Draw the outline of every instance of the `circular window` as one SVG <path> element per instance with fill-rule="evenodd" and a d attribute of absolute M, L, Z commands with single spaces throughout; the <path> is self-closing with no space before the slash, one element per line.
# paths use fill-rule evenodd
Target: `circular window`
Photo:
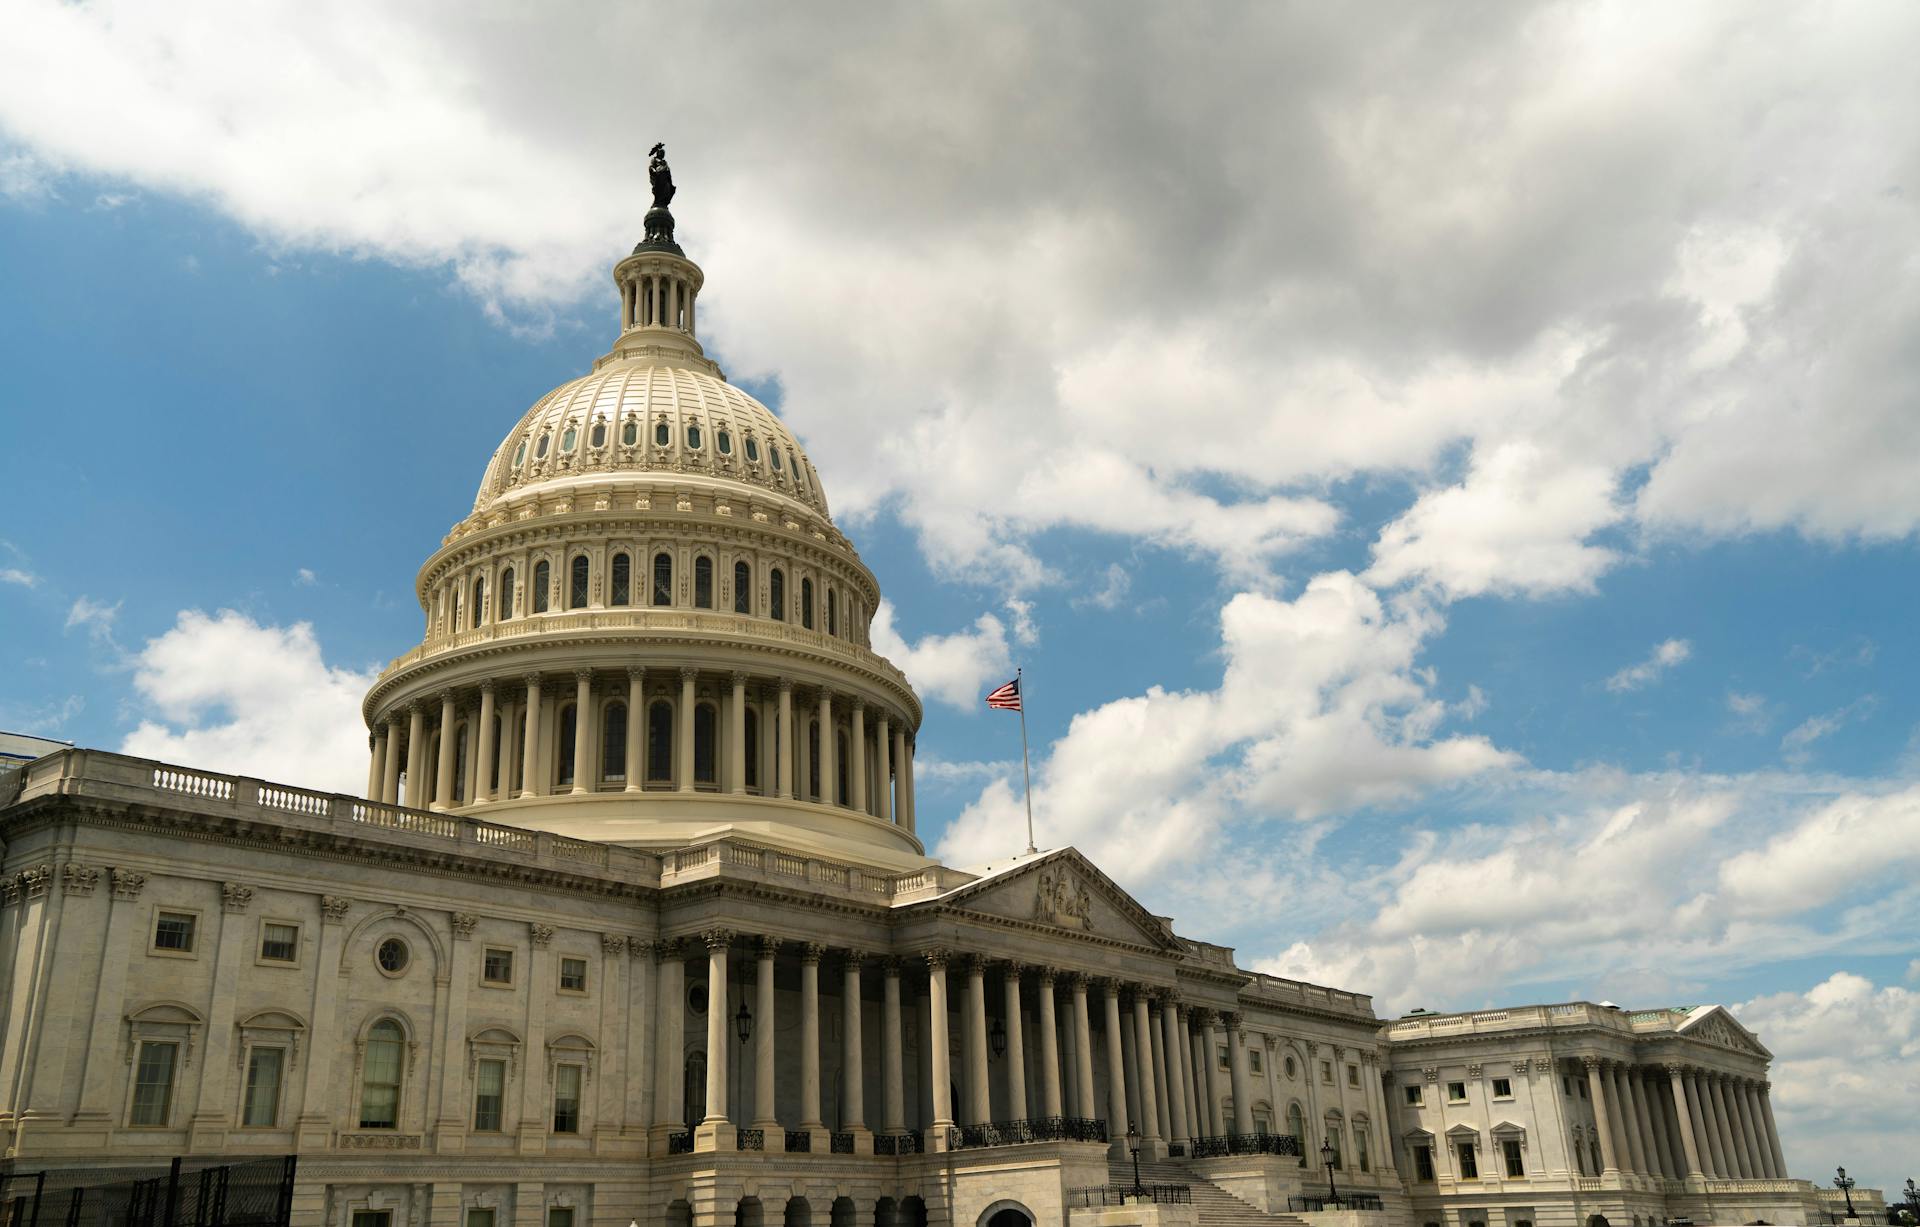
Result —
<path fill-rule="evenodd" d="M 515 468 L 519 468 L 522 464 L 525 458 L 527 448 L 524 439 L 517 448 L 513 456 L 512 465 Z"/>
<path fill-rule="evenodd" d="M 389 937 L 380 942 L 376 949 L 376 961 L 380 969 L 388 975 L 398 975 L 406 969 L 410 960 L 410 952 L 406 943 L 398 937 Z"/>
<path fill-rule="evenodd" d="M 716 432 L 716 444 L 719 454 L 730 455 L 732 451 L 731 437 L 728 431 L 721 429 Z"/>
<path fill-rule="evenodd" d="M 629 446 L 636 444 L 638 436 L 638 428 L 636 422 L 630 420 L 623 426 L 622 441 L 624 445 Z"/>
<path fill-rule="evenodd" d="M 759 450 L 757 440 L 750 436 L 745 439 L 745 453 L 748 460 L 757 464 L 759 460 Z"/>
<path fill-rule="evenodd" d="M 663 447 L 670 445 L 670 426 L 663 421 L 656 424 L 655 437 L 656 445 Z"/>
<path fill-rule="evenodd" d="M 777 446 L 771 446 L 769 451 L 772 468 L 776 471 L 782 470 L 782 458 L 780 450 Z"/>
<path fill-rule="evenodd" d="M 689 986 L 687 999 L 690 1010 L 696 1014 L 706 1014 L 708 1006 L 708 991 L 705 983 L 696 983 Z"/>
<path fill-rule="evenodd" d="M 577 444 L 578 436 L 577 428 L 569 426 L 563 434 L 561 442 L 561 451 L 566 452 L 572 452 Z"/>
<path fill-rule="evenodd" d="M 537 442 L 535 450 L 535 459 L 544 459 L 547 454 L 549 448 L 550 436 L 543 434 Z"/>
<path fill-rule="evenodd" d="M 701 431 L 698 425 L 689 424 L 686 429 L 687 447 L 692 450 L 700 450 L 702 443 Z"/>
<path fill-rule="evenodd" d="M 596 449 L 603 447 L 606 442 L 606 424 L 602 421 L 597 421 L 593 426 L 590 436 L 590 445 Z"/>
<path fill-rule="evenodd" d="M 1293 1058 L 1290 1056 L 1285 1059 L 1284 1066 L 1286 1077 L 1291 1080 L 1296 1078 L 1296 1065 Z"/>

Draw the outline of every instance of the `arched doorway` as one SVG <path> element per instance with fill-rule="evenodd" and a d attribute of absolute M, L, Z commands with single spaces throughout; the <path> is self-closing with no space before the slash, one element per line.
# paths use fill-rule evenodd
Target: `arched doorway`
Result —
<path fill-rule="evenodd" d="M 830 1216 L 831 1227 L 856 1227 L 857 1207 L 850 1197 L 842 1196 L 835 1199 L 831 1205 Z"/>
<path fill-rule="evenodd" d="M 737 1204 L 735 1215 L 735 1227 L 764 1227 L 764 1212 L 762 1202 L 756 1197 L 744 1197 Z"/>
<path fill-rule="evenodd" d="M 692 1216 L 690 1203 L 684 1200 L 675 1200 L 668 1205 L 666 1213 L 666 1222 L 669 1227 L 691 1227 Z"/>
<path fill-rule="evenodd" d="M 804 1197 L 794 1196 L 789 1199 L 785 1206 L 783 1218 L 783 1227 L 812 1227 L 812 1219 L 810 1203 Z"/>
<path fill-rule="evenodd" d="M 902 1227 L 927 1227 L 928 1220 L 925 1202 L 921 1197 L 914 1195 L 906 1198 L 902 1204 Z"/>
<path fill-rule="evenodd" d="M 882 1197 L 876 1202 L 874 1214 L 874 1227 L 899 1227 L 900 1223 L 899 1205 L 893 1197 Z"/>
<path fill-rule="evenodd" d="M 979 1227 L 1034 1227 L 1034 1219 L 1030 1211 L 1019 1203 L 1011 1201 L 999 1201 L 988 1207 L 979 1220 Z"/>

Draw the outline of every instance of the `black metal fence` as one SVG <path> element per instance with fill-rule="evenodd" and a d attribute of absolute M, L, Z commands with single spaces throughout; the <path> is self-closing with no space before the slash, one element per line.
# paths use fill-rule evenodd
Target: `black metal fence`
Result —
<path fill-rule="evenodd" d="M 976 1125 L 954 1126 L 949 1135 L 950 1149 L 965 1149 L 1047 1141 L 1107 1142 L 1107 1122 L 1101 1119 L 1056 1116 Z"/>
<path fill-rule="evenodd" d="M 1192 1153 L 1194 1158 L 1220 1157 L 1230 1155 L 1268 1154 L 1297 1157 L 1302 1153 L 1299 1138 L 1293 1135 L 1257 1133 L 1253 1134 L 1233 1134 L 1193 1139 Z"/>
<path fill-rule="evenodd" d="M 1289 1212 L 1317 1212 L 1327 1210 L 1350 1210 L 1377 1211 L 1385 1209 L 1380 1196 L 1368 1194 L 1350 1194 L 1332 1198 L 1313 1196 L 1295 1196 L 1289 1198 Z"/>
<path fill-rule="evenodd" d="M 692 1130 L 682 1130 L 669 1133 L 668 1138 L 668 1152 L 669 1156 L 694 1153 L 694 1134 Z"/>
<path fill-rule="evenodd" d="M 297 1157 L 291 1155 L 231 1163 L 176 1158 L 166 1167 L 80 1168 L 31 1172 L 0 1171 L 0 1227 L 287 1227 L 290 1215 Z"/>
<path fill-rule="evenodd" d="M 812 1149 L 811 1141 L 812 1137 L 811 1132 L 806 1130 L 784 1130 L 785 1152 L 790 1153 L 810 1153 Z"/>
<path fill-rule="evenodd" d="M 1150 1202 L 1156 1204 L 1187 1204 L 1192 1202 L 1190 1185 L 1154 1185 L 1132 1186 L 1111 1185 L 1071 1190 L 1069 1196 L 1070 1207 L 1118 1206 L 1133 1203 Z"/>
<path fill-rule="evenodd" d="M 922 1153 L 924 1148 L 922 1131 L 914 1130 L 898 1134 L 877 1134 L 874 1139 L 875 1155 L 910 1155 Z"/>
<path fill-rule="evenodd" d="M 830 1133 L 829 1144 L 830 1154 L 853 1154 L 855 1149 L 854 1142 L 854 1133 L 850 1130 L 837 1130 Z"/>
<path fill-rule="evenodd" d="M 764 1129 L 755 1128 L 739 1129 L 736 1135 L 736 1149 L 740 1151 L 763 1151 L 765 1143 L 765 1133 Z"/>

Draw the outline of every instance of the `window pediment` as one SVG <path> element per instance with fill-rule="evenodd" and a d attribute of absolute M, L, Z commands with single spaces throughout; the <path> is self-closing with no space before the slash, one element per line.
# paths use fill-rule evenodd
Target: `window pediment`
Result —
<path fill-rule="evenodd" d="M 1479 1131 L 1465 1124 L 1458 1124 L 1447 1130 L 1446 1136 L 1452 1141 L 1476 1141 L 1479 1136 Z"/>

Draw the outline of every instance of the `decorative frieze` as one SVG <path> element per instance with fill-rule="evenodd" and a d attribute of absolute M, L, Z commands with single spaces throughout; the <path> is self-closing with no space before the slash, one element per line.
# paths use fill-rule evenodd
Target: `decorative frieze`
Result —
<path fill-rule="evenodd" d="M 604 954 L 610 956 L 618 956 L 626 951 L 629 939 L 625 935 L 611 934 L 602 934 L 602 945 Z"/>
<path fill-rule="evenodd" d="M 344 922 L 352 902 L 346 897 L 323 895 L 320 900 L 324 923 L 337 924 Z"/>
<path fill-rule="evenodd" d="M 243 913 L 251 903 L 255 892 L 251 887 L 237 883 L 227 882 L 222 884 L 222 898 L 224 911 L 231 913 Z"/>
<path fill-rule="evenodd" d="M 115 899 L 132 900 L 138 897 L 147 882 L 147 874 L 118 867 L 111 867 L 109 872 Z"/>
<path fill-rule="evenodd" d="M 450 915 L 450 922 L 453 935 L 456 940 L 463 940 L 470 939 L 479 921 L 479 917 L 473 913 L 455 912 Z"/>
<path fill-rule="evenodd" d="M 50 864 L 43 864 L 25 869 L 17 876 L 25 899 L 30 901 L 39 898 L 45 894 L 53 879 L 53 872 Z"/>
<path fill-rule="evenodd" d="M 555 931 L 554 926 L 530 923 L 529 928 L 530 937 L 533 945 L 537 948 L 546 948 L 550 943 Z"/>
<path fill-rule="evenodd" d="M 63 865 L 63 884 L 66 894 L 84 896 L 91 895 L 97 886 L 101 875 L 101 869 L 77 863 L 70 862 Z"/>

